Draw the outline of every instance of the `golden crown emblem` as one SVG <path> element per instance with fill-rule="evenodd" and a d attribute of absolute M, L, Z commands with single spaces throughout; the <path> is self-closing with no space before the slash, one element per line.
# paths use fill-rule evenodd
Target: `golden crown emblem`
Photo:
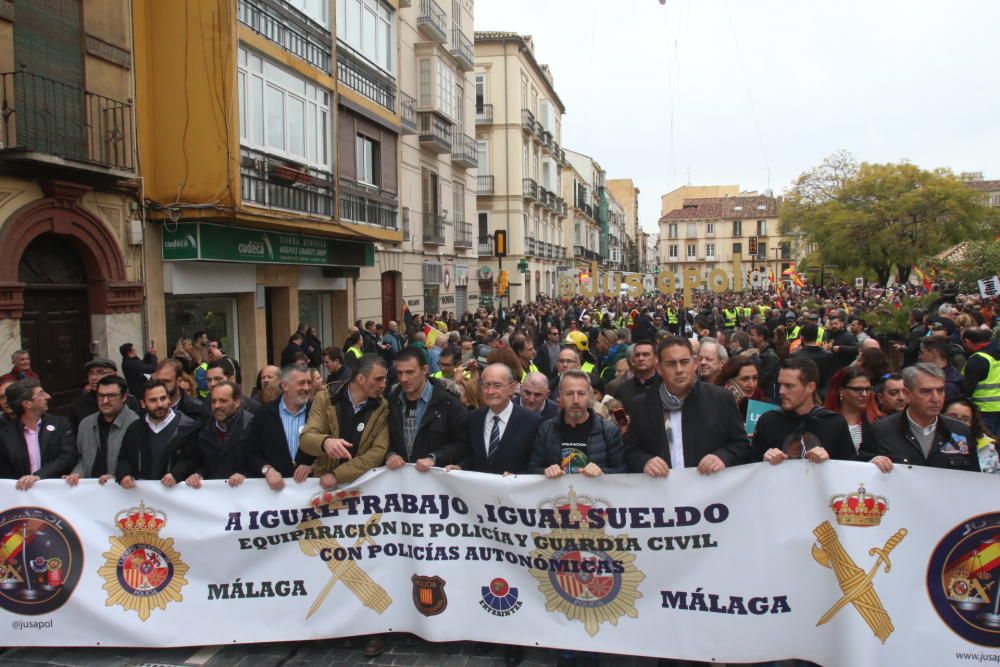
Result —
<path fill-rule="evenodd" d="M 606 510 L 612 507 L 611 502 L 605 498 L 578 494 L 571 484 L 567 494 L 543 500 L 537 504 L 538 509 L 569 512 L 568 516 L 571 521 L 577 522 L 584 526 L 589 524 L 587 516 L 590 509 Z"/>
<path fill-rule="evenodd" d="M 123 510 L 116 515 L 115 522 L 124 534 L 135 532 L 141 532 L 158 533 L 166 525 L 167 515 L 162 511 L 147 507 L 141 500 L 139 506 Z"/>
<path fill-rule="evenodd" d="M 344 500 L 347 498 L 356 498 L 361 495 L 359 490 L 353 489 L 347 491 L 341 490 L 334 491 L 325 489 L 315 494 L 310 501 L 310 505 L 315 508 L 325 505 L 330 505 L 332 510 L 344 507 Z"/>
<path fill-rule="evenodd" d="M 831 497 L 830 506 L 836 516 L 836 520 L 839 525 L 871 527 L 880 525 L 882 518 L 889 508 L 888 500 L 882 496 L 868 494 L 862 483 L 856 493 L 835 496 Z"/>

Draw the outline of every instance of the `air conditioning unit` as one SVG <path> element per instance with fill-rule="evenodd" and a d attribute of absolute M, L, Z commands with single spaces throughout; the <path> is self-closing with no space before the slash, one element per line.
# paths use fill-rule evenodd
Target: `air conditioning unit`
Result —
<path fill-rule="evenodd" d="M 143 234 L 142 221 L 138 218 L 133 218 L 129 221 L 128 234 L 130 246 L 143 246 Z"/>

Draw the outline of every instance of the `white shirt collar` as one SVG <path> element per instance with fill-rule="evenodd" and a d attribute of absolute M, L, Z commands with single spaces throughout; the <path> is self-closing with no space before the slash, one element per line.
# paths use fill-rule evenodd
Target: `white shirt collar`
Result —
<path fill-rule="evenodd" d="M 505 425 L 508 423 L 513 410 L 513 402 L 509 400 L 505 409 L 499 413 L 494 413 L 490 408 L 487 414 L 487 420 L 492 427 L 493 416 L 499 416 L 501 422 Z"/>
<path fill-rule="evenodd" d="M 938 421 L 938 417 L 929 425 L 925 427 L 912 420 L 907 409 L 906 414 L 912 428 L 916 430 L 926 437 L 935 433 Z"/>
<path fill-rule="evenodd" d="M 171 408 L 168 413 L 165 419 L 158 424 L 154 424 L 147 413 L 145 417 L 146 422 L 149 427 L 154 433 L 158 434 L 168 426 L 176 416 L 176 414 Z"/>

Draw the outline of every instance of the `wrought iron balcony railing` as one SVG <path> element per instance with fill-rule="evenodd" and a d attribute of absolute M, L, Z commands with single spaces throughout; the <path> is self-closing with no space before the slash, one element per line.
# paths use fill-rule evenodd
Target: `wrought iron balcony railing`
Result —
<path fill-rule="evenodd" d="M 434 112 L 421 112 L 418 114 L 419 120 L 419 142 L 425 147 L 437 153 L 451 153 L 453 148 L 452 135 L 452 124 Z"/>
<path fill-rule="evenodd" d="M 601 261 L 601 256 L 599 253 L 582 246 L 576 245 L 574 248 L 574 256 L 579 259 L 590 261 Z"/>
<path fill-rule="evenodd" d="M 241 147 L 241 191 L 243 201 L 268 208 L 291 210 L 324 217 L 334 217 L 334 185 L 330 173 L 296 164 L 246 147 Z"/>
<path fill-rule="evenodd" d="M 478 257 L 490 257 L 494 255 L 494 240 L 492 236 L 478 236 Z"/>
<path fill-rule="evenodd" d="M 494 176 L 490 175 L 477 175 L 477 195 L 490 195 L 494 194 Z"/>
<path fill-rule="evenodd" d="M 399 94 L 400 100 L 400 118 L 404 134 L 416 134 L 418 131 L 416 105 L 416 99 L 400 90 Z"/>
<path fill-rule="evenodd" d="M 450 51 L 451 55 L 455 58 L 462 70 L 467 72 L 475 69 L 475 63 L 473 43 L 462 31 L 460 28 L 452 28 L 452 41 Z"/>
<path fill-rule="evenodd" d="M 535 180 L 528 178 L 523 178 L 522 183 L 523 197 L 527 199 L 538 200 L 538 187 Z"/>
<path fill-rule="evenodd" d="M 345 221 L 366 224 L 394 231 L 399 229 L 399 211 L 398 202 L 388 201 L 377 192 L 364 193 L 366 186 L 359 184 L 350 184 L 351 191 L 347 191 L 344 180 L 341 184 L 339 196 L 340 208 L 340 219 Z"/>
<path fill-rule="evenodd" d="M 396 94 L 397 88 L 396 81 L 391 77 L 381 72 L 350 48 L 338 41 L 337 56 L 337 75 L 338 81 L 392 112 L 396 113 Z"/>
<path fill-rule="evenodd" d="M 471 248 L 472 246 L 472 224 L 463 221 L 455 222 L 455 236 L 454 247 Z"/>
<path fill-rule="evenodd" d="M 476 107 L 476 124 L 492 124 L 494 116 L 493 105 L 491 104 L 484 104 Z"/>
<path fill-rule="evenodd" d="M 444 224 L 442 216 L 435 213 L 427 212 L 423 212 L 423 241 L 425 245 L 444 245 L 445 241 Z"/>
<path fill-rule="evenodd" d="M 282 0 L 237 0 L 237 19 L 251 29 L 278 44 L 288 51 L 327 73 L 331 73 L 331 32 Z"/>
<path fill-rule="evenodd" d="M 118 101 L 41 76 L 22 71 L 0 73 L 0 153 L 35 153 L 48 155 L 107 169 L 122 171 L 135 171 L 135 142 L 133 131 L 133 106 L 131 101 Z"/>
<path fill-rule="evenodd" d="M 475 139 L 461 132 L 457 126 L 454 131 L 452 155 L 451 157 L 453 162 L 461 166 L 468 168 L 476 168 L 478 164 L 477 153 L 477 145 Z"/>
<path fill-rule="evenodd" d="M 522 129 L 534 135 L 536 124 L 533 113 L 527 109 L 522 109 L 521 114 Z"/>
<path fill-rule="evenodd" d="M 446 15 L 443 9 L 433 0 L 420 0 L 419 10 L 419 14 L 417 18 L 417 26 L 427 39 L 431 41 L 442 43 L 447 40 L 446 23 Z"/>
<path fill-rule="evenodd" d="M 525 238 L 525 254 L 528 256 L 534 256 L 537 254 L 536 245 L 536 240 L 533 238 Z"/>

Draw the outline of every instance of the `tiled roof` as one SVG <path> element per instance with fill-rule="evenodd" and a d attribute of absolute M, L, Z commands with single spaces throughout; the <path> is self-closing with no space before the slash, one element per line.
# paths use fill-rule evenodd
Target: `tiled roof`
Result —
<path fill-rule="evenodd" d="M 683 200 L 683 208 L 673 210 L 660 219 L 669 221 L 675 220 L 726 219 L 748 219 L 777 217 L 781 202 L 780 198 L 761 196 L 697 198 Z"/>
<path fill-rule="evenodd" d="M 987 192 L 1000 191 L 1000 180 L 978 180 L 974 181 L 966 181 L 965 184 L 969 188 L 974 190 Z"/>

